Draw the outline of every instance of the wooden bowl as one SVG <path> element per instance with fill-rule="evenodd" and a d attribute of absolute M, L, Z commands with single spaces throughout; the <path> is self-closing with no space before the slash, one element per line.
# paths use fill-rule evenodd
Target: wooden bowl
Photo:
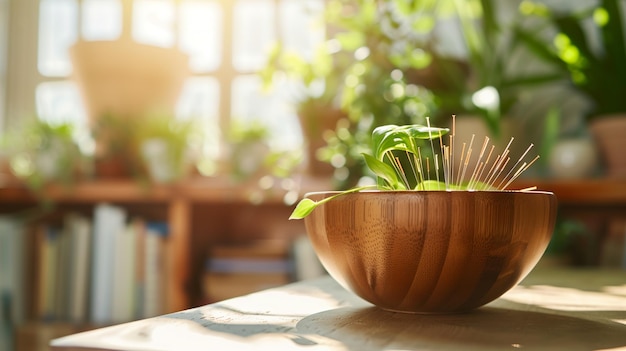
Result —
<path fill-rule="evenodd" d="M 555 223 L 557 208 L 557 198 L 549 192 L 481 191 L 365 191 L 340 196 L 315 209 L 305 220 L 306 229 L 317 255 L 330 275 L 344 287 L 377 306 L 387 310 L 417 313 L 449 313 L 467 311 L 486 304 L 499 297 L 522 280 L 534 267 L 543 254 L 551 238 Z M 305 195 L 311 200 L 320 200 L 337 192 L 318 192 Z"/>

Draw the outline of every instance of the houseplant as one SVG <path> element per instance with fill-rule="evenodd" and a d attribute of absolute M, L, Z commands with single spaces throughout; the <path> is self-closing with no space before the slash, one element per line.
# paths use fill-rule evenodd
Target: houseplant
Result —
<path fill-rule="evenodd" d="M 10 164 L 12 172 L 26 183 L 32 190 L 38 190 L 50 182 L 55 182 L 68 185 L 83 177 L 89 176 L 90 170 L 90 158 L 82 152 L 74 138 L 74 130 L 73 125 L 66 123 L 53 124 L 37 118 L 19 130 L 8 133 L 4 136 L 2 143 L 10 155 Z"/>
<path fill-rule="evenodd" d="M 518 36 L 528 44 L 536 55 L 546 63 L 561 70 L 574 88 L 588 98 L 590 105 L 584 115 L 606 162 L 608 176 L 626 177 L 626 159 L 622 151 L 625 145 L 623 137 L 626 133 L 626 101 L 623 94 L 626 89 L 626 42 L 623 31 L 623 17 L 620 1 L 602 0 L 580 10 L 560 11 L 532 1 L 524 1 L 520 7 L 524 14 L 536 20 L 532 29 L 523 27 L 517 29 Z M 590 31 L 588 24 L 593 23 L 598 32 Z"/>
<path fill-rule="evenodd" d="M 490 164 L 483 150 L 473 158 L 471 175 L 460 172 L 456 179 L 449 148 L 441 143 L 442 136 L 447 130 L 416 125 L 377 127 L 373 135 L 374 154 L 364 156 L 368 165 L 378 176 L 378 190 L 366 190 L 362 187 L 340 192 L 309 193 L 296 207 L 291 218 L 304 218 L 307 232 L 324 267 L 341 285 L 377 306 L 387 310 L 415 313 L 447 313 L 465 311 L 481 306 L 497 298 L 524 278 L 536 264 L 548 245 L 556 219 L 556 199 L 554 194 L 527 190 L 505 191 L 509 183 L 532 163 L 514 164 L 515 172 L 501 172 L 506 163 L 497 160 L 508 158 L 506 148 L 494 163 L 496 171 L 481 173 L 481 166 Z M 421 159 L 417 139 L 438 140 L 442 157 L 439 166 L 427 167 L 428 161 Z M 408 154 L 415 169 L 404 170 L 398 161 L 401 154 Z M 411 176 L 417 179 L 414 185 L 406 179 Z M 434 172 L 424 172 L 432 169 L 441 171 L 441 177 Z"/>
<path fill-rule="evenodd" d="M 288 76 L 302 82 L 306 88 L 296 106 L 301 116 L 306 116 L 303 126 L 313 125 L 326 116 L 337 116 L 327 125 L 319 122 L 320 130 L 326 130 L 324 139 L 320 145 L 326 145 L 321 151 L 316 145 L 317 156 L 334 166 L 338 188 L 346 188 L 356 183 L 366 169 L 359 153 L 369 148 L 368 140 L 374 126 L 393 123 L 400 124 L 423 122 L 423 112 L 434 109 L 431 93 L 408 80 L 410 76 L 402 73 L 407 70 L 425 68 L 430 62 L 429 53 L 421 49 L 424 34 L 429 32 L 434 24 L 433 12 L 436 5 L 435 0 L 412 3 L 394 1 L 378 1 L 364 0 L 350 1 L 332 0 L 327 2 L 325 17 L 329 40 L 323 43 L 312 60 L 306 60 L 297 54 L 279 49 L 272 57 L 264 74 L 266 81 L 277 71 L 286 72 Z"/>
<path fill-rule="evenodd" d="M 542 116 L 546 114 L 550 104 L 538 110 L 537 98 L 528 99 L 528 95 L 535 89 L 562 79 L 562 74 L 556 70 L 544 69 L 537 69 L 526 43 L 517 37 L 515 30 L 526 18 L 508 10 L 509 4 L 492 0 L 452 0 L 452 17 L 458 25 L 449 28 L 458 30 L 453 34 L 460 38 L 464 53 L 458 53 L 453 57 L 449 54 L 439 53 L 437 49 L 433 49 L 434 60 L 432 65 L 428 67 L 430 75 L 438 77 L 441 82 L 438 86 L 426 86 L 432 91 L 445 114 L 450 115 L 457 114 L 457 126 L 462 122 L 469 136 L 475 131 L 479 134 L 488 132 L 491 138 L 507 143 L 510 136 L 513 122 L 518 110 L 524 110 L 524 119 L 532 118 L 523 104 L 530 100 L 536 114 Z"/>
<path fill-rule="evenodd" d="M 193 136 L 200 131 L 191 120 L 187 121 L 177 119 L 171 115 L 159 113 L 146 113 L 132 116 L 111 113 L 100 116 L 92 129 L 93 136 L 96 144 L 95 159 L 95 176 L 101 178 L 134 178 L 138 180 L 148 180 L 156 182 L 171 182 L 182 178 L 187 175 L 188 166 L 192 162 L 189 158 L 193 147 Z"/>

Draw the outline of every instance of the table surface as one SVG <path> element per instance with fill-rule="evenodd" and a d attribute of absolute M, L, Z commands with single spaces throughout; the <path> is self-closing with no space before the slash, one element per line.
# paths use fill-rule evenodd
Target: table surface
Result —
<path fill-rule="evenodd" d="M 98 329 L 61 338 L 52 341 L 52 350 L 270 350 L 333 350 L 486 350 L 626 350 L 626 270 L 571 269 L 538 267 L 520 284 L 492 303 L 469 313 L 442 315 L 421 315 L 386 312 L 376 308 L 343 289 L 329 277 L 305 281 L 167 315 Z"/>

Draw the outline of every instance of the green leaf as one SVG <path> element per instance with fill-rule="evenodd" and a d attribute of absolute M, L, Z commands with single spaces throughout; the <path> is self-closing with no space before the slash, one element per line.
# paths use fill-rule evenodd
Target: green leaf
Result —
<path fill-rule="evenodd" d="M 366 164 L 371 171 L 377 176 L 385 180 L 391 189 L 397 189 L 401 187 L 404 188 L 402 184 L 398 179 L 397 174 L 393 167 L 388 164 L 384 162 L 379 160 L 372 156 L 367 154 L 363 154 Z"/>
<path fill-rule="evenodd" d="M 423 125 L 416 124 L 412 125 L 405 125 L 401 126 L 393 125 L 388 125 L 379 127 L 374 130 L 372 138 L 374 143 L 374 157 L 380 160 L 384 158 L 386 153 L 393 150 L 402 151 L 408 151 L 413 153 L 417 153 L 414 140 L 419 139 L 425 140 L 434 139 L 449 132 L 448 128 L 427 127 Z"/>
<path fill-rule="evenodd" d="M 299 202 L 294 210 L 290 216 L 289 219 L 301 219 L 305 217 L 311 213 L 319 204 L 312 200 L 307 198 L 304 198 Z"/>
<path fill-rule="evenodd" d="M 416 190 L 424 190 L 428 191 L 439 190 L 446 190 L 446 184 L 443 182 L 435 180 L 426 180 L 416 185 Z"/>
<path fill-rule="evenodd" d="M 310 214 L 314 210 L 319 206 L 336 198 L 343 195 L 351 193 L 356 192 L 370 188 L 375 187 L 375 186 L 368 185 L 368 186 L 357 187 L 341 192 L 329 197 L 323 199 L 317 202 L 308 198 L 303 198 L 296 206 L 296 207 L 288 219 L 302 219 Z"/>

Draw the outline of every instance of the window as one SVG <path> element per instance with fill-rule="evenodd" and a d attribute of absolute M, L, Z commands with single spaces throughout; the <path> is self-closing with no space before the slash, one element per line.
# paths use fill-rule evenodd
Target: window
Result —
<path fill-rule="evenodd" d="M 123 16 L 130 8 L 133 39 L 142 43 L 165 47 L 178 47 L 189 55 L 192 74 L 185 83 L 176 110 L 178 118 L 200 117 L 209 133 L 218 137 L 220 128 L 227 127 L 231 118 L 262 120 L 271 130 L 275 146 L 279 148 L 300 148 L 302 138 L 294 109 L 287 103 L 289 89 L 282 89 L 269 96 L 261 91 L 258 79 L 254 73 L 265 65 L 265 55 L 276 40 L 283 40 L 285 45 L 306 54 L 324 39 L 323 28 L 311 25 L 324 9 L 324 0 L 41 0 L 21 0 L 39 8 L 36 64 L 32 90 L 34 104 L 32 108 L 41 119 L 53 121 L 71 121 L 85 127 L 86 116 L 77 88 L 71 78 L 72 66 L 68 49 L 78 40 L 115 40 L 122 35 L 124 24 L 128 19 Z M 16 111 L 28 110 L 28 106 L 10 109 Z M 25 104 L 29 99 L 17 99 L 17 103 Z M 24 18 L 20 15 L 11 18 Z"/>

